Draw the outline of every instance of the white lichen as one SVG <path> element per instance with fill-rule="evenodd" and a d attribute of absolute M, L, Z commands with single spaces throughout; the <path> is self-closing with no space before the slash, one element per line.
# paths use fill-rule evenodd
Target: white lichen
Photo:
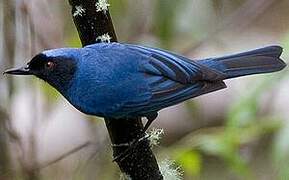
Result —
<path fill-rule="evenodd" d="M 74 17 L 79 16 L 81 16 L 82 17 L 86 10 L 80 5 L 81 6 L 77 6 L 76 5 L 75 10 L 73 14 Z"/>
<path fill-rule="evenodd" d="M 128 175 L 124 173 L 123 172 L 120 176 L 120 180 L 132 180 L 132 178 Z"/>
<path fill-rule="evenodd" d="M 149 138 L 150 144 L 151 146 L 155 146 L 159 144 L 160 142 L 160 140 L 163 134 L 164 134 L 164 130 L 162 129 L 158 129 L 154 128 L 147 134 L 148 136 L 148 140 Z"/>
<path fill-rule="evenodd" d="M 97 41 L 105 42 L 110 43 L 111 41 L 110 40 L 112 39 L 110 35 L 107 33 L 105 34 L 104 34 L 100 36 L 97 37 L 96 40 Z"/>
<path fill-rule="evenodd" d="M 176 166 L 174 162 L 175 161 L 173 161 L 166 159 L 159 164 L 161 174 L 163 175 L 163 179 L 166 180 L 183 180 L 183 173 L 180 167 L 181 166 Z"/>
<path fill-rule="evenodd" d="M 112 144 L 112 147 L 125 147 L 130 146 L 130 143 L 122 143 L 118 144 Z"/>
<path fill-rule="evenodd" d="M 97 12 L 104 11 L 104 12 L 108 11 L 108 7 L 111 5 L 106 1 L 108 0 L 100 0 L 94 5 L 96 6 L 96 10 Z"/>

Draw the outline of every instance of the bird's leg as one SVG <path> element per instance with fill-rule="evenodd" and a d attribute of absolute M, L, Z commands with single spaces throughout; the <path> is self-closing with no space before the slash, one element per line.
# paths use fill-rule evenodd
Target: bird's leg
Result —
<path fill-rule="evenodd" d="M 144 127 L 143 130 L 143 132 L 146 132 L 149 127 L 156 118 L 157 118 L 158 114 L 157 112 L 153 113 L 152 113 L 146 116 L 147 120 L 147 122 Z"/>

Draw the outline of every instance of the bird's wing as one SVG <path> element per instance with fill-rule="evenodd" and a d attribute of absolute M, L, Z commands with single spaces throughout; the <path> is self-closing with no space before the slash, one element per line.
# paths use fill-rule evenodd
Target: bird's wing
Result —
<path fill-rule="evenodd" d="M 222 80 L 226 77 L 223 73 L 207 67 L 180 55 L 175 54 L 167 51 L 154 48 L 143 47 L 143 46 L 130 45 L 129 47 L 136 51 L 140 52 L 143 55 L 149 56 L 149 63 L 145 64 L 143 69 L 145 73 L 164 76 L 175 81 L 185 84 L 193 83 L 196 81 L 200 80 L 213 81 Z"/>
<path fill-rule="evenodd" d="M 132 114 L 140 114 L 145 115 L 157 111 L 161 109 L 181 102 L 194 97 L 207 93 L 221 89 L 226 87 L 222 80 L 226 77 L 220 72 L 208 68 L 186 58 L 166 51 L 134 45 L 127 45 L 129 49 L 145 57 L 143 58 L 148 60 L 140 66 L 140 71 L 144 74 L 146 81 L 150 87 L 151 95 L 150 99 L 139 101 L 138 100 L 127 102 L 122 105 L 121 109 Z"/>

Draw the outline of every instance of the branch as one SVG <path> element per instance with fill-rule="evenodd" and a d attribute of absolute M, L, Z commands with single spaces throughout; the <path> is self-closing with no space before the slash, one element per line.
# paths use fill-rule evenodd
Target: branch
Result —
<path fill-rule="evenodd" d="M 104 0 L 69 0 L 72 10 L 73 19 L 76 26 L 83 46 L 94 43 L 106 41 L 109 42 L 116 42 L 117 40 L 112 21 L 108 9 L 109 4 Z M 158 167 L 156 159 L 150 147 L 148 139 L 144 139 L 137 144 L 129 155 L 119 159 L 117 158 L 116 161 L 119 166 L 121 171 L 132 179 L 152 179 L 156 180 L 163 179 Z M 143 126 L 142 122 L 140 118 L 134 119 L 111 119 L 105 118 L 106 125 L 113 145 L 113 153 L 114 157 L 118 157 L 120 156 L 129 150 L 129 146 L 125 144 L 131 144 L 131 142 L 135 142 L 137 138 L 144 137 Z"/>
<path fill-rule="evenodd" d="M 45 168 L 62 160 L 75 153 L 90 145 L 92 143 L 88 142 L 86 142 L 74 148 L 67 152 L 52 160 L 46 163 L 45 163 L 42 165 L 37 166 L 34 170 L 40 170 Z"/>
<path fill-rule="evenodd" d="M 73 19 L 77 29 L 83 46 L 91 44 L 96 43 L 98 38 L 106 34 L 108 34 L 111 38 L 112 43 L 117 41 L 117 40 L 110 14 L 108 10 L 105 10 L 97 9 L 97 4 L 98 0 L 69 0 L 69 2 L 72 7 L 72 11 Z M 105 0 L 99 0 L 103 2 Z"/>

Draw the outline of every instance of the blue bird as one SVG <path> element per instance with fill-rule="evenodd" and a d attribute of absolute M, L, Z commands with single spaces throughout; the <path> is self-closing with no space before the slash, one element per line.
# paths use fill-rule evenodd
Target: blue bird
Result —
<path fill-rule="evenodd" d="M 7 70 L 3 73 L 18 75 L 33 75 L 47 82 L 56 89 L 75 107 L 82 112 L 86 114 L 116 119 L 123 118 L 147 117 L 149 121 L 146 126 L 145 130 L 157 116 L 157 112 L 162 109 L 182 102 L 191 98 L 222 89 L 226 87 L 224 80 L 247 75 L 263 73 L 268 73 L 282 70 L 286 65 L 280 58 L 282 52 L 282 48 L 278 46 L 271 46 L 251 51 L 229 56 L 194 61 L 180 55 L 164 50 L 129 44 L 115 43 L 98 43 L 81 48 L 64 48 L 45 51 L 35 56 L 25 67 Z"/>

